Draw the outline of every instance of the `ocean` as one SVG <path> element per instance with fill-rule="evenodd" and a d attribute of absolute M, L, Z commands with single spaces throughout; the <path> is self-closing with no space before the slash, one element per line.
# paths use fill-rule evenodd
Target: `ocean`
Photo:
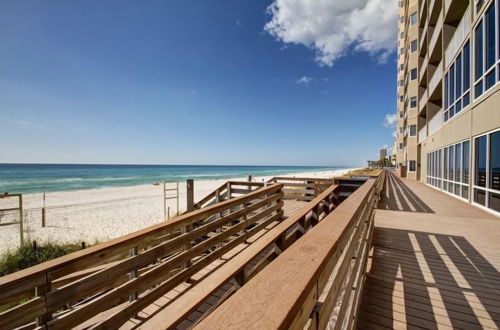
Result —
<path fill-rule="evenodd" d="M 106 187 L 114 187 L 131 186 L 166 181 L 185 181 L 186 179 L 205 180 L 252 176 L 271 176 L 284 175 L 292 173 L 344 169 L 349 167 L 327 166 L 323 167 L 301 166 L 220 166 L 198 165 L 96 165 L 64 164 L 0 164 L 0 193 L 31 193 L 79 190 Z"/>

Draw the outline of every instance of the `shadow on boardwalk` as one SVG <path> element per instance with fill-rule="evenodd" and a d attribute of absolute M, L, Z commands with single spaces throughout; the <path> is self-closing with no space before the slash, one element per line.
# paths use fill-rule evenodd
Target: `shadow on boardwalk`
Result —
<path fill-rule="evenodd" d="M 445 328 L 478 329 L 488 328 L 495 329 L 500 328 L 500 257 L 498 251 L 484 249 L 480 252 L 470 244 L 466 237 L 379 227 L 374 231 L 374 249 L 372 259 L 372 264 L 363 293 L 363 302 L 358 321 L 358 329 L 409 328 L 440 329 Z"/>
<path fill-rule="evenodd" d="M 402 180 L 392 173 L 388 173 L 386 183 L 383 194 L 378 206 L 379 209 L 398 211 L 416 212 L 427 213 L 433 213 L 435 212 L 412 191 L 409 188 Z"/>

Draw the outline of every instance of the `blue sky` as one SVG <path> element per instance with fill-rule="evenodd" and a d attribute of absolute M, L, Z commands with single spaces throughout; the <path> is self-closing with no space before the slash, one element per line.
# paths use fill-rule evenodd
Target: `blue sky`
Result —
<path fill-rule="evenodd" d="M 335 41 L 339 30 L 319 27 L 315 30 L 295 32 L 300 23 L 285 11 L 288 0 L 272 1 L 197 0 L 175 1 L 82 0 L 78 1 L 55 0 L 3 1 L 0 16 L 0 118 L 2 130 L 0 162 L 129 163 L 154 164 L 245 164 L 268 165 L 362 165 L 367 159 L 375 158 L 379 147 L 392 144 L 392 129 L 383 126 L 385 114 L 396 112 L 396 67 L 391 36 L 381 41 L 368 36 L 369 26 L 357 38 L 345 31 L 340 47 Z M 328 12 L 333 26 L 339 23 L 335 16 L 337 9 L 332 7 Z M 377 1 L 364 0 L 363 7 Z M 287 30 L 279 32 L 276 23 Z M 332 0 L 332 6 L 338 6 L 338 0 Z M 274 4 L 274 11 L 265 9 Z"/>

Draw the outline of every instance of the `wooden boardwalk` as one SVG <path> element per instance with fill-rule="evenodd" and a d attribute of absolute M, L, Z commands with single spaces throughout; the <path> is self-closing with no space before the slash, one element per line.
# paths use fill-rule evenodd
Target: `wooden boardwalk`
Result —
<path fill-rule="evenodd" d="M 191 283 L 183 283 L 143 310 L 134 318 L 132 318 L 126 323 L 119 328 L 124 329 L 135 329 L 140 328 L 142 324 L 185 293 L 196 284 L 218 269 L 228 261 L 251 245 L 259 241 L 260 238 L 279 223 L 278 221 L 272 223 L 259 233 L 250 239 L 247 243 L 243 243 L 233 249 L 227 253 L 221 258 L 215 261 L 193 276 Z M 232 281 L 227 283 L 216 292 L 195 311 L 192 313 L 177 326 L 176 329 L 188 329 L 198 322 L 205 313 L 218 307 L 221 302 L 234 293 L 234 283 Z M 284 200 L 283 210 L 285 219 L 308 203 L 304 201 Z M 248 269 L 252 269 L 260 258 L 256 258 L 255 261 L 249 264 Z M 272 248 L 272 246 L 263 251 L 261 255 L 267 255 Z M 96 321 L 93 321 L 78 327 L 84 329 Z M 124 308 L 122 306 L 117 306 L 116 309 Z M 99 318 L 106 316 L 102 315 Z"/>
<path fill-rule="evenodd" d="M 453 197 L 417 182 L 398 178 L 393 174 L 389 174 L 383 197 L 376 212 L 371 262 L 363 294 L 363 299 L 357 325 L 359 329 L 500 329 L 500 219 Z"/>

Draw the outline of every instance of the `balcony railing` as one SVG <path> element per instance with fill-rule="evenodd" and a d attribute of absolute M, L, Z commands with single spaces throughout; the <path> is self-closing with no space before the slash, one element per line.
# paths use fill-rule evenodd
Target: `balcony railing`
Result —
<path fill-rule="evenodd" d="M 423 128 L 419 130 L 418 137 L 418 141 L 419 143 L 425 140 L 427 136 L 427 126 L 424 126 Z"/>
<path fill-rule="evenodd" d="M 419 112 L 423 109 L 427 102 L 428 98 L 428 90 L 426 89 L 423 94 L 420 98 L 419 103 Z"/>
<path fill-rule="evenodd" d="M 435 132 L 442 127 L 443 123 L 443 111 L 441 108 L 441 110 L 437 112 L 435 116 L 429 120 L 428 125 L 428 136 L 430 136 Z"/>
<path fill-rule="evenodd" d="M 451 40 L 446 49 L 445 54 L 445 67 L 447 67 L 453 60 L 455 56 L 460 49 L 470 30 L 471 20 L 471 11 L 469 7 L 465 13 L 454 34 Z"/>
<path fill-rule="evenodd" d="M 444 0 L 444 14 L 446 15 L 453 0 Z"/>
<path fill-rule="evenodd" d="M 432 36 L 429 43 L 429 56 L 431 55 L 433 50 L 436 45 L 438 38 L 442 31 L 443 23 L 443 17 L 444 16 L 440 15 L 435 27 L 432 33 Z"/>
<path fill-rule="evenodd" d="M 435 89 L 441 80 L 443 76 L 443 61 L 441 61 L 434 72 L 432 77 L 429 82 L 428 91 L 429 95 L 432 95 Z"/>

